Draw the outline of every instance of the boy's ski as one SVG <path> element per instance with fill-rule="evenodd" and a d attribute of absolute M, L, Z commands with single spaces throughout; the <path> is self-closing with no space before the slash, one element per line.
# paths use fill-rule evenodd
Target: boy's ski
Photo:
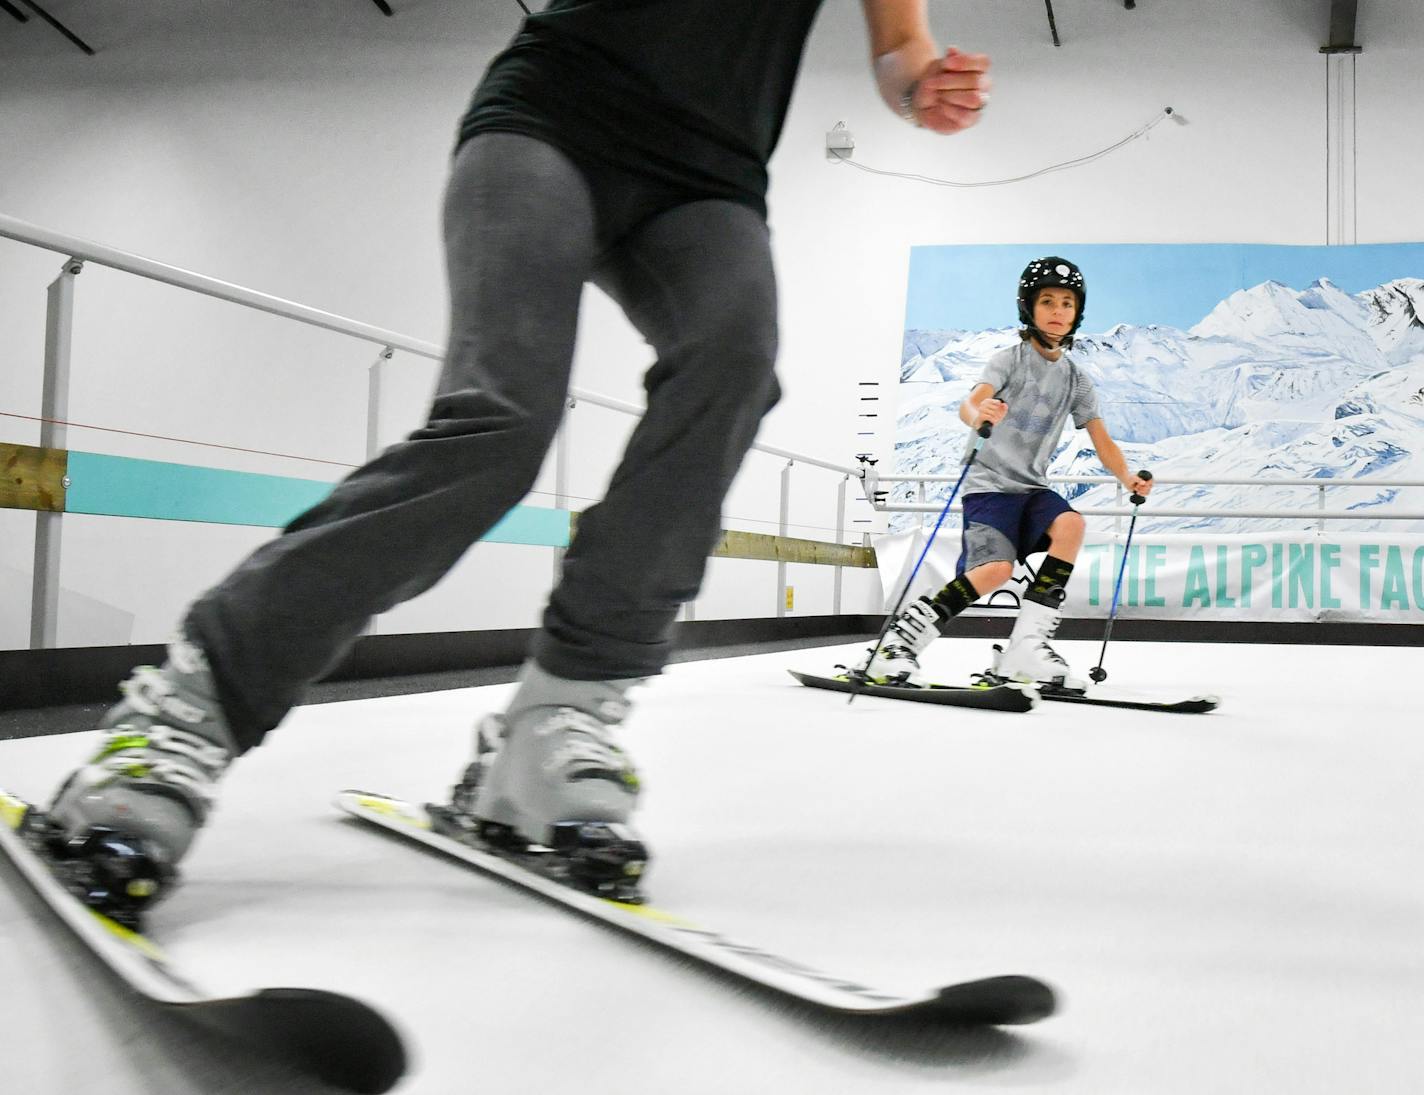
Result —
<path fill-rule="evenodd" d="M 738 942 L 651 905 L 620 902 L 578 889 L 539 870 L 537 846 L 519 855 L 498 851 L 457 825 L 448 807 L 425 807 L 373 793 L 346 791 L 337 796 L 336 805 L 354 817 L 434 849 L 481 871 L 623 932 L 811 1006 L 840 1014 L 862 1016 L 916 1015 L 937 1019 L 947 1024 L 1000 1025 L 1030 1023 L 1054 1013 L 1054 990 L 1035 978 L 1017 975 L 992 977 L 949 985 L 906 996 L 825 974 L 760 948 Z"/>
<path fill-rule="evenodd" d="M 1034 686 L 1042 699 L 1049 701 L 1148 711 L 1200 714 L 1215 710 L 1220 702 L 1218 696 L 1207 694 L 1171 699 L 1160 699 L 1123 692 L 1103 691 L 1097 688 L 1085 693 L 1039 684 Z M 977 680 L 988 686 L 1004 685 L 1009 682 L 991 673 L 975 674 Z"/>
<path fill-rule="evenodd" d="M 1181 699 L 1161 700 L 1124 695 L 1104 694 L 1098 692 L 1080 693 L 1044 687 L 1040 687 L 1039 692 L 1044 700 L 1137 710 L 1196 714 L 1212 712 L 1219 704 L 1219 698 L 1212 695 L 1200 695 Z"/>
<path fill-rule="evenodd" d="M 905 685 L 883 685 L 850 680 L 843 676 L 822 677 L 789 670 L 790 674 L 801 683 L 810 687 L 855 694 L 917 702 L 1025 713 L 1036 706 L 1038 697 L 1034 689 L 1014 683 L 991 684 L 987 683 L 968 686 L 953 686 L 937 684 L 924 687 Z"/>
<path fill-rule="evenodd" d="M 265 988 L 246 995 L 223 998 L 209 995 L 182 975 L 147 937 L 84 905 L 56 876 L 42 831 L 44 823 L 42 812 L 0 789 L 0 852 L 60 922 L 132 993 L 161 1010 L 249 1044 L 335 1086 L 358 1093 L 381 1093 L 389 1090 L 406 1071 L 406 1055 L 400 1036 L 383 1016 L 359 1000 L 333 992 L 303 988 Z"/>

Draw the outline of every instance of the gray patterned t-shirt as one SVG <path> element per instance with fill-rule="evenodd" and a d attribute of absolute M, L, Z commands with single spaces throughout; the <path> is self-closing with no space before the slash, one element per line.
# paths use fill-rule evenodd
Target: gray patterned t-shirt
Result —
<path fill-rule="evenodd" d="M 1076 429 L 1101 416 L 1093 384 L 1065 351 L 1055 363 L 1047 360 L 1025 340 L 992 356 L 976 386 L 987 383 L 1008 407 L 1007 415 L 984 444 L 961 489 L 964 495 L 982 492 L 1023 493 L 1047 487 L 1046 470 L 1070 412 Z M 966 461 L 977 438 L 972 433 L 964 455 Z"/>

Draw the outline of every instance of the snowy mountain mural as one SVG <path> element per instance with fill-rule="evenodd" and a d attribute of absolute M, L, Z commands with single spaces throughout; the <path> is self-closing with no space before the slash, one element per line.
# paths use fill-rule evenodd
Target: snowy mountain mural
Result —
<path fill-rule="evenodd" d="M 1093 269 L 1084 261 L 1089 283 L 1088 325 L 1074 346 L 1074 358 L 1095 382 L 1106 423 L 1134 467 L 1150 467 L 1160 479 L 1212 476 L 1235 479 L 1309 478 L 1323 480 L 1370 478 L 1424 481 L 1424 279 L 1401 276 L 1357 292 L 1347 292 L 1326 276 L 1298 288 L 1270 279 L 1230 292 L 1189 327 L 1124 323 L 1091 332 L 1095 308 Z M 983 330 L 907 329 L 903 342 L 895 474 L 958 475 L 966 436 L 956 410 L 992 354 L 1018 340 L 1015 327 Z M 1163 485 L 1152 496 L 1151 508 L 1221 509 L 1221 518 L 1151 518 L 1144 508 L 1138 531 L 1251 531 L 1315 527 L 1309 513 L 1319 504 L 1316 489 L 1304 487 Z M 1385 521 L 1371 515 L 1381 506 L 1424 513 L 1424 487 L 1396 488 L 1383 483 L 1378 489 L 1336 489 L 1325 492 L 1325 508 L 1359 510 L 1359 521 L 1331 521 L 1334 531 L 1421 531 L 1424 521 Z M 1050 474 L 1103 474 L 1087 436 L 1070 425 L 1050 467 Z M 1112 506 L 1116 500 L 1113 486 L 1057 485 L 1079 506 Z M 1255 519 L 1225 516 L 1229 510 L 1296 509 L 1299 518 Z M 919 514 L 898 514 L 891 521 L 895 529 L 919 524 Z M 900 484 L 891 498 L 908 499 L 911 490 Z"/>

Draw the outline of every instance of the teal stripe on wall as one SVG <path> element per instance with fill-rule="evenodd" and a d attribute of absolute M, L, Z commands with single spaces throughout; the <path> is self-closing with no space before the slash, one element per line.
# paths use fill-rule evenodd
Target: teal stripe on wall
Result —
<path fill-rule="evenodd" d="M 130 458 L 69 451 L 66 512 L 265 527 L 281 527 L 328 495 L 334 485 L 328 482 L 249 473 Z M 485 541 L 567 548 L 569 540 L 569 513 L 564 510 L 517 506 L 484 537 Z"/>
<path fill-rule="evenodd" d="M 227 524 L 280 527 L 327 495 L 333 487 L 331 483 L 71 451 L 69 457 L 66 508 L 68 512 Z"/>
<path fill-rule="evenodd" d="M 516 506 L 481 539 L 486 542 L 493 542 L 566 548 L 570 541 L 569 530 L 570 524 L 568 511 L 538 507 Z"/>

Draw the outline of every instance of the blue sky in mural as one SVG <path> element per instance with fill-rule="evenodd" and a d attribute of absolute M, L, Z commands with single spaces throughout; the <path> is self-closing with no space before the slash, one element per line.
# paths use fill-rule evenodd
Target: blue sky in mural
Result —
<path fill-rule="evenodd" d="M 1419 261 L 1419 243 L 1342 247 L 1223 244 L 1107 244 L 942 245 L 913 247 L 911 251 L 905 328 L 980 330 L 1016 326 L 1015 293 L 1018 276 L 1031 259 L 1050 254 L 1065 256 L 1082 267 L 1089 288 L 1084 331 L 1102 331 L 1118 323 L 1167 325 L 1189 329 L 1233 291 L 1273 279 L 1299 290 L 1324 276 L 1351 294 L 1400 277 L 1424 277 Z"/>

